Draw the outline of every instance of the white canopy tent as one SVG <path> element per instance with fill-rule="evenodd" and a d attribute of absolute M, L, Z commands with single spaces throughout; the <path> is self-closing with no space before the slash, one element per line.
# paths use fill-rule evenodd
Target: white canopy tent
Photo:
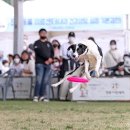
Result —
<path fill-rule="evenodd" d="M 34 18 L 32 19 L 39 18 L 55 18 L 59 19 L 66 18 L 76 18 L 97 17 L 101 17 L 99 18 L 106 16 L 110 17 L 113 16 L 121 16 L 121 14 L 124 18 L 123 24 L 123 29 L 127 29 L 126 22 L 127 24 L 125 15 L 128 14 L 130 14 L 130 8 L 129 10 L 130 1 L 128 0 L 112 1 L 114 0 L 52 0 L 32 0 L 30 1 L 26 1 L 23 6 L 24 10 L 23 9 L 24 18 Z M 86 27 L 88 31 L 89 29 L 89 28 L 88 28 Z M 100 30 L 101 30 L 101 26 L 99 25 L 100 26 Z M 91 27 L 90 27 L 90 30 L 92 30 Z M 82 30 L 82 29 L 83 28 L 79 29 Z M 61 30 L 62 31 L 63 27 Z M 51 31 L 53 31 L 52 29 Z"/>
<path fill-rule="evenodd" d="M 124 48 L 123 52 L 126 51 L 130 50 L 129 43 L 129 35 L 127 19 L 125 18 L 127 18 L 125 14 L 130 14 L 130 8 L 129 10 L 130 1 L 128 0 L 121 0 L 117 1 L 111 0 L 52 0 L 34 0 L 32 1 L 28 1 L 24 2 L 24 17 L 27 18 L 46 18 L 50 17 L 55 18 L 68 18 L 72 17 L 76 18 L 81 17 L 92 17 L 115 16 L 122 15 L 124 18 L 123 25 L 122 29 L 121 29 L 116 32 L 113 27 L 114 34 L 115 32 L 117 33 L 112 36 L 116 38 L 117 37 L 122 37 L 122 39 L 119 43 L 123 42 L 124 43 L 125 41 L 125 47 L 121 46 L 120 47 L 121 49 Z M 107 34 L 108 35 L 113 34 L 112 33 L 112 31 L 109 32 L 108 28 L 107 30 L 106 28 Z M 56 38 L 63 39 L 66 37 L 64 36 L 53 37 Z M 78 33 L 79 36 L 83 37 L 83 33 Z M 101 34 L 101 32 L 99 33 L 102 35 L 104 35 L 104 29 Z M 95 29 L 96 35 L 98 34 L 97 29 L 96 31 Z M 87 31 L 91 31 L 91 28 L 90 30 L 88 29 Z M 83 31 L 85 30 L 81 30 L 79 31 Z M 94 34 L 92 33 L 90 32 L 90 34 Z M 108 39 L 110 39 L 109 36 L 108 37 Z M 99 32 L 100 30 L 100 29 L 98 30 Z M 124 40 L 123 38 L 124 36 Z"/>
<path fill-rule="evenodd" d="M 11 18 L 13 15 L 14 10 L 13 7 L 2 0 L 0 0 L 0 17 L 3 18 L 1 17 Z"/>
<path fill-rule="evenodd" d="M 2 0 L 0 0 L 0 51 L 4 53 L 4 55 L 6 55 L 13 52 L 13 42 L 12 37 L 13 39 L 13 34 L 9 34 L 7 31 L 9 22 L 11 18 L 13 18 L 14 9 L 13 7 Z"/>
<path fill-rule="evenodd" d="M 128 0 L 118 0 L 120 1 L 114 0 L 34 0 L 32 1 L 28 1 L 24 2 L 24 16 L 27 17 L 31 17 L 29 16 L 36 17 L 57 17 L 73 17 L 90 16 L 113 15 L 129 14 L 130 12 L 130 7 L 129 9 L 130 1 Z"/>
<path fill-rule="evenodd" d="M 13 18 L 13 16 L 14 10 L 12 6 L 1 0 L 0 1 L 0 32 L 2 32 L 6 30 L 8 25 L 8 21 L 12 18 Z"/>
<path fill-rule="evenodd" d="M 15 21 L 19 22 L 19 24 L 15 25 L 15 30 L 19 29 L 19 35 L 17 35 L 16 34 L 15 39 L 18 38 L 17 39 L 14 45 L 16 51 L 17 46 L 19 46 L 19 49 L 22 49 L 21 45 L 23 40 L 23 34 L 22 30 L 23 30 L 21 19 L 22 21 L 22 10 L 23 12 L 24 18 L 46 18 L 50 17 L 54 18 L 58 18 L 67 17 L 65 18 L 74 17 L 74 18 L 81 17 L 92 17 L 111 16 L 122 15 L 126 14 L 130 14 L 130 8 L 129 10 L 130 1 L 128 0 L 121 0 L 117 1 L 111 0 L 31 0 L 24 2 L 23 6 L 23 10 L 22 8 L 22 4 L 23 0 L 14 0 L 15 8 L 15 16 L 17 15 L 17 18 L 15 17 Z M 126 23 L 128 22 L 124 22 L 124 26 L 122 32 L 123 30 L 123 36 L 125 33 L 126 38 L 125 39 L 126 43 L 129 43 L 128 38 L 129 40 L 129 28 Z M 4 12 L 5 16 L 9 16 L 7 15 L 13 16 L 12 11 L 9 10 L 9 8 L 5 10 L 7 11 L 1 11 Z M 130 44 L 127 44 L 126 47 L 127 49 Z M 2 15 L 0 10 L 0 16 Z M 17 32 L 18 31 L 15 31 L 15 35 Z M 1 1 L 4 2 L 2 0 L 0 0 L 0 3 Z M 19 19 L 18 17 L 19 15 Z"/>

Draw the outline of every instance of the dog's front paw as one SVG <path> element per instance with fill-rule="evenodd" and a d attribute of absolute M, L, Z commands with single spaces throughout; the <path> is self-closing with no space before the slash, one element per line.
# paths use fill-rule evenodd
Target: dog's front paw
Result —
<path fill-rule="evenodd" d="M 89 81 L 92 77 L 90 75 L 86 77 L 89 79 Z"/>
<path fill-rule="evenodd" d="M 97 77 L 98 78 L 99 77 L 99 73 L 96 71 L 94 70 L 90 72 L 91 77 Z"/>
<path fill-rule="evenodd" d="M 95 75 L 98 79 L 99 77 L 100 76 L 98 71 L 95 71 Z"/>
<path fill-rule="evenodd" d="M 90 80 L 91 78 L 90 74 L 86 74 L 86 78 Z"/>

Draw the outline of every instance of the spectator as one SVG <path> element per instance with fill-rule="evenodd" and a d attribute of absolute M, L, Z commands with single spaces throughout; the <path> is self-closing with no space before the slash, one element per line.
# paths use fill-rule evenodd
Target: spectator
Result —
<path fill-rule="evenodd" d="M 117 45 L 115 40 L 111 40 L 110 43 L 110 49 L 106 54 L 104 58 L 104 62 L 105 68 L 109 68 L 109 70 L 114 70 L 115 71 L 119 69 L 120 71 L 121 68 L 120 67 L 122 64 L 123 58 L 119 52 L 118 48 L 117 50 Z"/>
<path fill-rule="evenodd" d="M 52 72 L 52 76 L 55 77 L 59 77 L 59 75 L 60 67 L 62 63 L 61 64 L 60 51 L 60 44 L 57 40 L 53 40 L 52 43 L 52 44 L 54 51 L 54 59 L 53 63 L 51 67 L 53 71 Z"/>
<path fill-rule="evenodd" d="M 70 40 L 66 43 L 62 44 L 60 52 L 60 55 L 62 59 L 63 63 L 61 67 L 61 73 L 60 77 L 63 78 L 66 72 L 74 69 L 74 65 L 75 65 L 73 61 L 68 57 L 68 51 L 67 50 L 69 46 L 75 43 L 75 33 L 74 32 L 70 32 L 68 35 L 68 40 Z"/>
<path fill-rule="evenodd" d="M 12 66 L 13 65 L 13 61 L 14 57 L 12 54 L 9 54 L 8 57 L 9 66 Z"/>
<path fill-rule="evenodd" d="M 0 74 L 2 74 L 2 67 L 3 55 L 3 51 L 0 51 Z"/>
<path fill-rule="evenodd" d="M 24 37 L 23 44 L 24 42 L 23 50 L 27 50 L 28 46 L 28 36 L 26 35 L 24 35 Z"/>
<path fill-rule="evenodd" d="M 53 61 L 54 53 L 52 45 L 48 40 L 47 37 L 47 33 L 46 29 L 40 29 L 39 32 L 40 39 L 35 42 L 34 44 L 34 48 L 36 60 L 36 82 L 34 94 L 34 99 L 32 100 L 36 102 L 41 101 L 50 101 L 48 100 L 49 98 L 49 94 L 46 100 L 45 98 L 46 94 L 46 90 L 47 86 L 51 87 L 49 85 L 51 81 L 51 77 L 50 79 L 51 73 L 51 67 L 50 67 Z"/>
<path fill-rule="evenodd" d="M 52 45 L 54 49 L 54 57 L 60 59 L 60 44 L 58 40 L 53 40 L 52 43 Z"/>
<path fill-rule="evenodd" d="M 2 74 L 7 73 L 5 72 L 9 71 L 9 64 L 7 60 L 3 60 L 2 65 L 3 63 L 2 68 Z"/>
<path fill-rule="evenodd" d="M 15 54 L 14 57 L 14 62 L 12 66 L 10 68 L 15 70 L 15 76 L 22 76 L 23 69 L 23 65 L 21 63 L 21 59 L 19 55 L 17 54 Z"/>
<path fill-rule="evenodd" d="M 21 64 L 22 62 L 24 69 L 23 67 L 23 71 L 22 75 L 25 76 L 35 76 L 35 65 L 34 60 L 32 60 L 31 61 L 30 56 L 29 54 L 26 50 L 22 52 L 21 57 Z"/>
<path fill-rule="evenodd" d="M 63 63 L 61 66 L 60 77 L 63 78 L 65 74 L 74 69 L 75 69 L 76 65 L 75 61 L 71 59 L 70 58 L 68 55 L 68 50 L 66 50 L 70 47 L 69 46 L 75 43 L 75 34 L 74 32 L 70 32 L 68 35 L 68 42 L 63 44 L 62 44 L 60 52 L 60 55 L 62 59 Z M 70 83 L 67 81 L 66 81 L 61 85 L 60 92 L 60 99 L 62 100 L 66 100 L 66 97 L 69 89 Z"/>
<path fill-rule="evenodd" d="M 30 55 L 30 59 L 33 60 L 35 60 L 35 57 L 34 46 L 33 44 L 29 44 L 28 49 L 27 47 L 27 51 L 28 51 Z"/>
<path fill-rule="evenodd" d="M 30 59 L 34 61 L 35 63 L 35 53 L 32 51 L 28 51 L 29 55 L 30 55 Z"/>
<path fill-rule="evenodd" d="M 111 40 L 110 43 L 110 49 L 106 54 L 104 58 L 105 68 L 106 66 L 106 68 L 115 66 L 120 62 L 123 60 L 121 54 L 120 55 L 118 48 L 117 50 L 117 45 L 115 40 Z"/>

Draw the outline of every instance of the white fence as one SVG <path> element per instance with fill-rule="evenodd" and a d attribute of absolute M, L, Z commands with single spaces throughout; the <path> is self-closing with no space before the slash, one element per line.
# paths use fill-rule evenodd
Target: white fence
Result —
<path fill-rule="evenodd" d="M 14 78 L 13 80 L 13 84 L 15 96 L 16 99 L 27 99 L 31 98 L 32 94 L 31 95 L 32 82 L 32 78 L 30 77 L 25 77 L 27 78 L 21 77 L 23 78 L 19 77 L 18 78 Z M 13 97 L 12 88 L 10 87 L 8 87 L 7 95 L 7 99 L 12 99 Z M 0 78 L 0 84 L 4 84 L 6 79 L 7 78 Z M 0 91 L 0 98 L 2 98 L 2 91 Z"/>
<path fill-rule="evenodd" d="M 79 86 L 71 95 L 71 100 L 74 101 L 80 100 L 93 101 L 100 100 L 98 101 L 103 101 L 107 100 L 112 101 L 130 101 L 130 77 L 125 77 L 121 78 L 94 78 L 90 80 L 86 87 L 81 87 L 81 84 L 79 84 Z M 13 83 L 15 94 L 15 99 L 31 99 L 33 96 L 34 86 L 34 82 L 35 84 L 34 78 L 30 77 L 17 77 L 19 78 L 14 78 Z M 11 87 L 8 88 L 7 99 L 13 99 L 13 95 Z M 4 83 L 6 79 L 7 78 L 0 78 L 0 84 Z M 57 98 L 57 90 L 54 89 L 54 97 Z M 2 98 L 2 94 L 0 90 L 0 98 Z M 52 95 L 51 93 L 51 97 L 52 99 Z M 74 85 L 75 84 L 71 85 L 74 86 Z"/>

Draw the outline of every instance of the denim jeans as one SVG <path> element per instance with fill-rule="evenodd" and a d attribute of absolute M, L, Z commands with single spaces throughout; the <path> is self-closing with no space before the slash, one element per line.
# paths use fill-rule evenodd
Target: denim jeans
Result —
<path fill-rule="evenodd" d="M 36 81 L 34 95 L 35 96 L 39 97 L 46 96 L 46 91 L 47 87 L 50 87 L 51 77 L 51 70 L 50 65 L 40 64 L 36 64 Z M 47 97 L 49 98 L 48 94 Z"/>

